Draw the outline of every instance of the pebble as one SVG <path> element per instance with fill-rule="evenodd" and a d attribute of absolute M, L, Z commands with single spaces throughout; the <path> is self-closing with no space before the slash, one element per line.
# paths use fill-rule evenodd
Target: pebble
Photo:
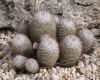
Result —
<path fill-rule="evenodd" d="M 57 74 L 63 74 L 64 72 L 64 68 L 60 68 L 57 72 L 59 73 Z"/>
<path fill-rule="evenodd" d="M 59 77 L 57 75 L 53 74 L 50 76 L 50 80 L 59 80 Z"/>
<path fill-rule="evenodd" d="M 16 71 L 13 69 L 12 68 L 9 72 L 9 76 L 13 78 L 14 78 L 15 74 L 16 76 Z"/>
<path fill-rule="evenodd" d="M 81 76 L 76 80 L 86 80 L 84 75 L 83 75 Z"/>
<path fill-rule="evenodd" d="M 56 68 L 52 68 L 52 72 L 56 74 L 58 71 Z"/>
<path fill-rule="evenodd" d="M 8 74 L 6 75 L 7 74 L 2 74 L 1 78 L 4 80 L 11 80 L 11 79 Z"/>
<path fill-rule="evenodd" d="M 76 76 L 79 77 L 81 75 L 78 73 L 76 73 Z"/>
<path fill-rule="evenodd" d="M 85 74 L 86 72 L 85 67 L 81 67 L 83 68 L 80 68 L 80 72 L 81 74 Z"/>
<path fill-rule="evenodd" d="M 71 68 L 71 73 L 74 74 L 76 73 L 76 68 L 74 67 Z"/>
<path fill-rule="evenodd" d="M 83 61 L 79 61 L 78 64 L 79 69 L 80 68 L 85 66 L 84 65 Z"/>
<path fill-rule="evenodd" d="M 30 80 L 30 79 L 29 75 L 22 75 L 22 80 Z"/>
<path fill-rule="evenodd" d="M 14 79 L 16 80 L 22 80 L 22 77 L 18 77 L 16 78 Z"/>

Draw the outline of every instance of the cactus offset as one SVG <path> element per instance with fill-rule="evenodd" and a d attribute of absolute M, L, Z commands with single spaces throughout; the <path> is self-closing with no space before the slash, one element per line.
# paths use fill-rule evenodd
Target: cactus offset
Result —
<path fill-rule="evenodd" d="M 60 45 L 60 56 L 59 61 L 60 65 L 65 66 L 71 66 L 75 64 L 78 60 L 81 54 L 82 50 L 82 45 L 80 40 L 77 36 L 73 35 L 69 35 L 67 36 L 61 41 L 59 45 Z"/>
<path fill-rule="evenodd" d="M 41 42 L 37 51 L 37 58 L 40 64 L 45 67 L 51 67 L 55 65 L 57 60 L 58 60 L 59 54 L 59 50 L 58 43 L 53 39 L 49 36 L 47 35 L 43 35 L 41 38 Z"/>
<path fill-rule="evenodd" d="M 30 72 L 33 73 L 34 73 L 38 72 L 39 68 L 39 65 L 35 59 L 31 59 L 31 58 L 27 60 L 25 64 L 25 69 Z"/>
<path fill-rule="evenodd" d="M 30 26 L 30 35 L 32 39 L 33 43 L 35 41 L 40 42 L 40 37 L 45 34 L 47 34 L 51 36 L 52 38 L 56 38 L 56 25 L 54 20 L 52 16 L 49 12 L 43 11 L 39 11 L 41 12 L 37 12 L 34 17 L 33 21 Z"/>
<path fill-rule="evenodd" d="M 83 29 L 79 31 L 78 34 L 78 35 L 82 41 L 83 45 L 83 53 L 88 53 L 88 50 L 89 52 L 94 44 L 95 40 L 95 38 L 93 34 L 90 30 L 86 29 Z"/>

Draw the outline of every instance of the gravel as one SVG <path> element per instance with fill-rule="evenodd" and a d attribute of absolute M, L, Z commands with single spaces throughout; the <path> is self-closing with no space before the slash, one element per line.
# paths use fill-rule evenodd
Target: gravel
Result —
<path fill-rule="evenodd" d="M 72 67 L 65 68 L 58 66 L 46 69 L 47 68 L 41 68 L 38 73 L 34 74 L 28 73 L 29 72 L 25 73 L 23 71 L 19 73 L 18 72 L 13 66 L 9 68 L 9 64 L 10 66 L 14 64 L 3 62 L 0 67 L 0 80 L 99 80 L 100 76 L 99 77 L 98 72 L 100 73 L 100 71 L 98 71 L 98 67 L 97 62 L 96 55 L 94 54 L 89 55 L 85 54 L 84 53 L 81 57 L 81 59 L 79 60 L 77 65 Z"/>

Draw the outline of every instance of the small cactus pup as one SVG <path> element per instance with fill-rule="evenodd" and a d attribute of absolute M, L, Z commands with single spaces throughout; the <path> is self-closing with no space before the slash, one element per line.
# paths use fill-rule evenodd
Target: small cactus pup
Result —
<path fill-rule="evenodd" d="M 57 40 L 55 40 L 48 35 L 44 34 L 46 35 L 44 35 L 41 37 L 41 41 L 39 46 L 37 50 L 37 59 L 41 66 L 44 67 L 48 67 L 46 68 L 53 67 L 55 65 L 58 59 L 59 55 L 59 47 L 57 42 L 55 41 Z"/>
<path fill-rule="evenodd" d="M 53 14 L 48 13 L 50 12 L 42 11 L 37 12 L 34 16 L 34 19 L 33 20 L 30 24 L 30 35 L 32 39 L 33 42 L 37 41 L 35 42 L 40 42 L 40 38 L 42 35 L 47 34 L 51 36 L 52 38 L 56 38 L 56 23 L 52 15 Z"/>
<path fill-rule="evenodd" d="M 28 59 L 27 60 L 25 64 L 25 69 L 31 73 L 35 73 L 38 72 L 39 68 L 39 66 L 38 62 L 34 59 L 30 59 L 32 58 Z"/>
<path fill-rule="evenodd" d="M 12 48 L 14 56 L 15 55 L 19 55 L 17 54 L 23 55 L 29 57 L 32 55 L 33 55 L 33 50 L 31 42 L 28 38 L 28 37 L 23 34 L 19 33 L 16 33 L 12 40 Z"/>
<path fill-rule="evenodd" d="M 90 30 L 86 29 L 81 29 L 78 33 L 78 35 L 81 40 L 83 44 L 83 53 L 88 53 L 91 49 L 95 42 L 95 38 L 93 34 Z"/>
<path fill-rule="evenodd" d="M 14 65 L 17 69 L 21 69 L 25 67 L 25 63 L 27 59 L 27 58 L 21 55 L 18 55 L 14 57 L 13 62 Z"/>
<path fill-rule="evenodd" d="M 74 34 L 75 34 L 76 30 L 75 26 L 75 22 L 74 21 L 70 19 L 65 19 L 67 18 L 63 19 L 65 18 L 61 19 L 60 19 L 58 24 L 57 25 L 57 36 L 58 42 L 59 42 L 64 39 L 67 35 Z"/>
<path fill-rule="evenodd" d="M 67 36 L 59 43 L 60 49 L 60 56 L 58 62 L 59 60 L 58 64 L 64 67 L 67 67 L 65 66 L 69 67 L 75 65 L 78 60 L 79 59 L 82 52 L 82 44 L 80 40 L 77 36 L 73 35 L 69 35 Z"/>

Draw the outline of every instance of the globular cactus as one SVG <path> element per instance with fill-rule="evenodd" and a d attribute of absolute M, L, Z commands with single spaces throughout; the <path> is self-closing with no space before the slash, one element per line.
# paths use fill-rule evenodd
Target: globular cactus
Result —
<path fill-rule="evenodd" d="M 83 29 L 79 31 L 78 34 L 78 35 L 81 40 L 83 44 L 83 53 L 88 53 L 88 51 L 90 51 L 95 42 L 95 38 L 93 34 L 90 30 L 86 29 Z"/>
<path fill-rule="evenodd" d="M 30 25 L 30 35 L 32 39 L 33 43 L 35 41 L 40 42 L 40 37 L 45 34 L 47 34 L 51 36 L 52 38 L 56 38 L 56 25 L 52 15 L 48 12 L 44 11 L 39 11 L 41 12 L 37 12 L 34 16 L 34 18 Z"/>
<path fill-rule="evenodd" d="M 41 38 L 41 42 L 37 50 L 37 56 L 38 62 L 42 65 L 40 66 L 47 67 L 51 67 L 55 65 L 57 60 L 58 60 L 59 55 L 59 51 L 58 42 L 57 44 L 56 40 L 52 39 L 49 35 L 43 35 Z"/>
<path fill-rule="evenodd" d="M 38 72 L 39 68 L 39 65 L 35 59 L 31 59 L 31 58 L 27 60 L 25 64 L 25 69 L 30 72 L 33 73 L 34 73 Z"/>
<path fill-rule="evenodd" d="M 75 32 L 76 30 L 74 21 L 70 19 L 60 19 L 58 24 L 57 25 L 57 38 L 59 42 L 64 39 L 67 35 L 74 34 L 75 34 Z"/>
<path fill-rule="evenodd" d="M 69 35 L 67 36 L 61 41 L 59 45 L 60 47 L 60 53 L 59 64 L 62 66 L 69 66 L 67 67 L 74 65 L 78 60 L 82 52 L 82 44 L 80 40 L 77 36 L 73 35 Z"/>
<path fill-rule="evenodd" d="M 25 67 L 25 63 L 27 59 L 27 58 L 21 55 L 17 55 L 13 60 L 13 63 L 16 68 L 21 69 Z"/>
<path fill-rule="evenodd" d="M 12 46 L 13 54 L 15 55 L 19 54 L 29 57 L 32 55 L 33 55 L 33 50 L 32 45 L 30 41 L 27 36 L 23 35 L 25 34 L 16 33 L 13 39 L 12 40 Z"/>

